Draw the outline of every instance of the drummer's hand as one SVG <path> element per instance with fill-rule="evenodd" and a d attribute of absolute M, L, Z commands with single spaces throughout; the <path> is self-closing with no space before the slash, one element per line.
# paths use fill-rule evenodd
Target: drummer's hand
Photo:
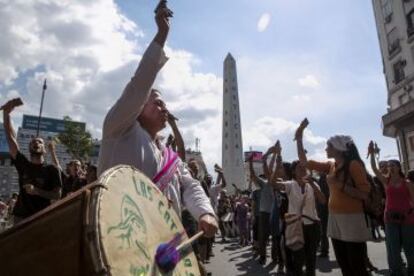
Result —
<path fill-rule="evenodd" d="M 215 233 L 216 233 L 218 228 L 218 224 L 216 219 L 213 215 L 209 214 L 205 214 L 201 216 L 199 220 L 199 230 L 205 231 L 204 232 L 206 237 L 210 238 L 214 237 Z"/>

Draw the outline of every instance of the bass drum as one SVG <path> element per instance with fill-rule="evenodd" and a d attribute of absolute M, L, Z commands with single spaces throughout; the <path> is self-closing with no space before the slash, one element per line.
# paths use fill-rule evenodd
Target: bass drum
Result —
<path fill-rule="evenodd" d="M 121 276 L 130 275 L 142 276 L 147 275 L 161 275 L 154 262 L 155 253 L 159 244 L 169 241 L 178 233 L 185 232 L 179 218 L 159 189 L 141 172 L 129 166 L 120 165 L 105 172 L 97 181 L 62 199 L 0 234 L 0 276 L 28 275 L 35 276 L 117 275 Z M 191 252 L 180 261 L 175 270 L 169 275 L 201 275 L 195 255 Z"/>
<path fill-rule="evenodd" d="M 178 233 L 184 233 L 185 231 L 175 211 L 169 207 L 169 203 L 158 188 L 145 176 L 137 170 L 129 166 L 122 165 L 111 169 L 102 174 L 99 180 L 103 187 L 92 192 L 91 211 L 89 215 L 90 221 L 94 226 L 92 236 L 96 238 L 90 241 L 90 250 L 96 271 L 104 271 L 111 275 L 160 275 L 154 260 L 157 247 L 161 243 L 168 242 Z M 178 263 L 172 275 L 201 275 L 195 255 L 191 253 Z"/>

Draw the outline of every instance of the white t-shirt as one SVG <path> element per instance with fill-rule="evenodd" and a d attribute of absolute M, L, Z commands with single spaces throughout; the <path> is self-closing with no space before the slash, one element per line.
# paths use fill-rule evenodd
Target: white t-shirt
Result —
<path fill-rule="evenodd" d="M 303 209 L 302 214 L 311 218 L 315 220 L 319 220 L 316 209 L 315 198 L 313 189 L 310 184 L 306 183 L 304 193 L 302 193 L 302 189 L 298 183 L 294 180 L 290 181 L 284 182 L 285 190 L 289 200 L 288 213 L 301 214 L 301 209 L 303 202 L 304 196 L 306 195 L 305 203 Z M 306 218 L 302 218 L 304 224 L 308 225 L 314 223 L 310 220 Z"/>

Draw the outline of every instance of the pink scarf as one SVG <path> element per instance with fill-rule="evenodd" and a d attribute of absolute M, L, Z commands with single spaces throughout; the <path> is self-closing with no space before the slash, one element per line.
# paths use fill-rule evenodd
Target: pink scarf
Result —
<path fill-rule="evenodd" d="M 161 166 L 161 170 L 154 176 L 153 181 L 161 191 L 162 192 L 164 193 L 164 191 L 168 186 L 174 176 L 174 175 L 177 170 L 177 169 L 179 162 L 179 158 L 177 153 L 173 151 L 170 147 L 166 147 L 163 151 L 163 161 Z"/>

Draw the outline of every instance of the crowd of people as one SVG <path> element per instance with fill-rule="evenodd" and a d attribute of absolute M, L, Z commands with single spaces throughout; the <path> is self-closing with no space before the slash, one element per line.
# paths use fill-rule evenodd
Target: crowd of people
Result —
<path fill-rule="evenodd" d="M 369 174 L 351 137 L 343 135 L 332 136 L 327 143 L 327 158 L 334 161 L 321 162 L 308 159 L 303 143 L 303 133 L 308 124 L 306 118 L 300 125 L 295 134 L 298 158 L 290 163 L 282 159 L 282 145 L 278 141 L 264 153 L 262 160 L 263 170 L 259 173 L 255 171 L 252 156 L 247 160 L 250 173 L 249 189 L 241 190 L 234 184 L 231 189 L 236 193 L 229 193 L 224 173 L 220 165 L 215 165 L 216 180 L 206 171 L 198 161 L 187 157 L 184 142 L 177 125 L 177 119 L 167 108 L 160 91 L 152 88 L 158 72 L 167 60 L 163 50 L 169 31 L 172 12 L 162 0 L 156 11 L 155 19 L 158 31 L 142 58 L 134 75 L 105 117 L 98 167 L 74 159 L 63 169 L 59 163 L 53 141 L 47 146 L 40 137 L 34 137 L 29 145 L 29 159 L 21 153 L 9 115 L 22 102 L 11 100 L 2 106 L 5 130 L 10 154 L 19 176 L 20 191 L 6 204 L 0 203 L 0 212 L 15 224 L 94 181 L 102 172 L 119 164 L 126 164 L 138 168 L 155 183 L 181 217 L 182 223 L 189 236 L 195 235 L 198 231 L 204 231 L 204 235 L 193 247 L 204 274 L 203 266 L 213 254 L 214 235 L 219 228 L 222 242 L 227 242 L 228 230 L 225 225 L 230 221 L 237 227 L 240 246 L 251 246 L 254 256 L 260 264 L 266 265 L 269 242 L 272 261 L 278 265 L 278 271 L 290 275 L 315 275 L 317 257 L 324 258 L 329 256 L 329 236 L 338 263 L 343 275 L 348 276 L 369 275 L 369 271 L 375 269 L 368 256 L 367 242 L 381 237 L 382 229 L 385 233 L 388 262 L 391 275 L 414 275 L 414 173 L 405 176 L 398 160 L 376 161 L 377 146 L 371 142 L 367 148 L 374 177 Z M 159 134 L 168 124 L 173 132 L 166 140 Z M 46 147 L 53 158 L 52 165 L 45 162 Z M 405 262 L 400 258 L 403 250 L 405 255 Z"/>
<path fill-rule="evenodd" d="M 326 149 L 327 159 L 334 160 L 322 162 L 307 159 L 303 143 L 303 133 L 308 124 L 306 118 L 298 128 L 295 135 L 298 159 L 291 162 L 282 161 L 282 147 L 279 142 L 269 148 L 262 158 L 263 173 L 258 176 L 254 169 L 252 159 L 248 160 L 251 178 L 255 186 L 231 196 L 222 195 L 226 200 L 219 198 L 219 209 L 234 213 L 234 223 L 238 229 L 240 246 L 252 245 L 253 255 L 262 266 L 267 263 L 267 247 L 270 246 L 271 261 L 278 265 L 278 272 L 288 275 L 316 275 L 316 259 L 329 257 L 329 236 L 334 254 L 343 275 L 368 275 L 377 268 L 371 263 L 366 242 L 385 239 L 390 275 L 414 275 L 414 170 L 404 175 L 399 160 L 377 160 L 379 149 L 374 141 L 369 143 L 367 155 L 370 159 L 372 175 L 368 172 L 352 138 L 345 135 L 335 135 L 328 140 Z M 226 216 L 224 212 L 218 214 L 219 218 Z M 222 237 L 228 234 L 222 230 Z M 405 262 L 402 258 L 403 251 L 405 256 Z"/>

